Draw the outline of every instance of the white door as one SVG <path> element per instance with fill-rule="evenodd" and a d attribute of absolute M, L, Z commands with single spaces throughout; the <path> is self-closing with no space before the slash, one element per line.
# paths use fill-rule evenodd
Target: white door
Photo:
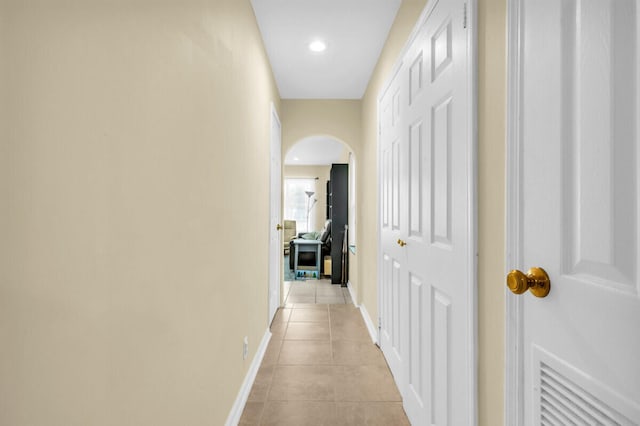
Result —
<path fill-rule="evenodd" d="M 281 234 L 281 200 L 282 188 L 281 165 L 281 125 L 275 108 L 272 103 L 271 109 L 270 166 L 270 232 L 269 265 L 269 307 L 268 320 L 270 325 L 280 304 L 281 269 L 283 264 L 283 248 Z"/>
<path fill-rule="evenodd" d="M 508 347 L 508 379 L 507 423 L 513 425 L 640 425 L 640 331 L 639 226 L 640 212 L 639 149 L 640 97 L 639 6 L 636 0 L 518 0 L 512 2 L 510 127 L 509 156 L 509 268 L 544 267 L 552 283 L 548 297 L 538 298 L 529 292 L 518 296 L 508 293 Z"/>
<path fill-rule="evenodd" d="M 460 0 L 437 0 L 429 4 L 419 24 L 419 30 L 405 51 L 397 72 L 380 98 L 381 225 L 380 344 L 403 397 L 405 411 L 413 425 L 471 425 L 475 423 L 474 293 L 473 224 L 473 139 L 471 135 L 472 112 L 469 85 L 471 71 L 469 36 L 465 27 L 465 2 Z"/>
<path fill-rule="evenodd" d="M 400 283 L 402 269 L 406 269 L 406 254 L 396 243 L 401 236 L 400 223 L 400 181 L 401 159 L 405 157 L 401 156 L 400 123 L 400 72 L 393 80 L 379 101 L 380 117 L 380 135 L 379 139 L 380 159 L 380 192 L 381 208 L 380 217 L 381 221 L 380 286 L 380 345 L 401 392 L 404 388 L 405 369 L 404 364 L 405 359 L 404 348 L 401 342 L 408 337 L 401 334 L 401 317 L 403 309 L 407 302 L 401 293 L 407 286 Z"/>

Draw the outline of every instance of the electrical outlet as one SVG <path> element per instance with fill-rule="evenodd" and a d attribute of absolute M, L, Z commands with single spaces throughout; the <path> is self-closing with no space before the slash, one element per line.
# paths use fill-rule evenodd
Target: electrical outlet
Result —
<path fill-rule="evenodd" d="M 245 360 L 247 358 L 248 354 L 248 347 L 249 343 L 248 340 L 248 336 L 246 336 L 244 337 L 243 346 L 243 360 Z"/>

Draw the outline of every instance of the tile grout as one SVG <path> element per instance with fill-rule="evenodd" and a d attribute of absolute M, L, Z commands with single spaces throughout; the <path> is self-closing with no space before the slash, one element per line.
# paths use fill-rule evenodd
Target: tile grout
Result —
<path fill-rule="evenodd" d="M 337 338 L 335 328 L 347 323 L 349 328 L 353 326 L 360 327 L 359 316 L 351 316 L 351 309 L 333 308 L 331 306 L 340 306 L 351 305 L 343 291 L 340 295 L 344 303 L 333 304 L 329 303 L 317 303 L 313 305 L 325 305 L 320 309 L 315 309 L 326 312 L 326 319 L 305 321 L 295 320 L 299 317 L 306 318 L 314 318 L 313 314 L 305 315 L 293 315 L 297 312 L 308 310 L 307 303 L 299 302 L 286 304 L 291 294 L 291 287 L 285 299 L 285 305 L 279 309 L 278 315 L 284 315 L 284 310 L 288 311 L 288 315 L 285 321 L 280 320 L 279 325 L 282 329 L 277 338 L 278 342 L 274 347 L 277 353 L 270 365 L 273 369 L 267 383 L 267 388 L 262 401 L 251 401 L 261 403 L 259 414 L 256 410 L 254 419 L 258 422 L 253 424 L 261 425 L 272 420 L 274 413 L 283 410 L 283 402 L 286 407 L 290 403 L 326 403 L 326 408 L 332 407 L 332 415 L 335 419 L 340 413 L 338 409 L 339 403 L 347 404 L 340 410 L 343 414 L 352 410 L 354 406 L 372 404 L 396 406 L 401 403 L 401 399 L 362 399 L 352 394 L 343 387 L 338 388 L 338 384 L 347 367 L 370 366 L 381 366 L 370 358 L 368 363 L 355 365 L 348 362 L 348 357 L 341 363 L 337 363 L 334 350 L 337 342 L 367 343 L 367 341 L 359 339 L 357 333 L 354 338 Z M 307 399 L 304 395 L 298 395 L 301 399 L 291 399 L 284 394 L 282 399 L 271 399 L 274 388 L 276 377 L 280 377 L 278 387 L 290 388 L 283 376 L 278 376 L 278 371 L 284 367 L 322 367 L 331 372 L 331 385 L 332 397 L 328 399 L 313 398 L 314 394 L 309 394 Z M 284 349 L 287 342 L 309 342 L 328 343 L 329 356 L 326 364 L 309 361 L 302 363 L 293 363 L 281 364 Z M 289 326 L 294 323 L 303 324 L 326 324 L 328 329 L 328 339 L 296 339 L 286 338 L 290 331 Z M 343 312 L 348 314 L 334 328 L 333 321 L 339 318 Z M 314 285 L 314 301 L 318 301 L 318 285 Z M 339 390 L 346 396 L 338 400 Z M 351 337 L 354 330 L 350 330 L 347 335 Z M 286 423 L 287 417 L 281 419 Z M 388 369 L 387 363 L 383 365 Z M 399 410 L 403 412 L 401 405 Z M 361 331 L 366 332 L 366 328 Z"/>

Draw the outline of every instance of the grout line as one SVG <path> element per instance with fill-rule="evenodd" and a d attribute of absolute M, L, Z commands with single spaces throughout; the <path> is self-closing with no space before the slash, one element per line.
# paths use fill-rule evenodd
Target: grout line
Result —
<path fill-rule="evenodd" d="M 269 401 L 269 397 L 271 392 L 273 383 L 281 354 L 283 343 L 284 345 L 285 338 L 288 328 L 291 316 L 291 311 L 286 321 L 285 330 L 281 339 L 278 346 L 278 354 L 275 360 L 273 367 L 273 371 L 271 376 L 269 382 L 266 394 L 263 408 L 263 412 L 260 419 L 260 425 L 262 422 L 262 416 L 266 407 L 267 402 Z"/>
<path fill-rule="evenodd" d="M 262 405 L 262 410 L 261 408 L 260 414 L 258 418 L 258 425 L 262 425 L 262 422 L 266 408 L 267 400 L 265 400 Z M 271 385 L 272 384 L 269 384 L 269 389 Z"/>
<path fill-rule="evenodd" d="M 333 330 L 331 318 L 331 312 L 330 305 L 327 305 L 328 317 L 329 321 L 329 342 L 331 365 L 331 370 L 333 376 L 331 382 L 332 382 L 334 401 L 334 408 L 337 417 L 337 385 L 336 385 L 338 377 L 337 367 L 335 363 L 333 348 Z"/>
<path fill-rule="evenodd" d="M 330 403 L 337 416 L 337 402 L 366 403 L 389 404 L 402 404 L 402 398 L 399 400 L 369 401 L 353 400 L 349 398 L 341 400 L 337 400 L 337 389 L 339 373 L 346 369 L 356 367 L 352 365 L 337 364 L 334 356 L 333 347 L 333 329 L 331 320 L 334 312 L 340 318 L 339 310 L 332 312 L 330 305 L 326 303 L 325 308 L 327 312 L 329 323 L 329 343 L 331 363 L 329 365 L 316 363 L 306 364 L 291 364 L 291 366 L 310 366 L 315 367 L 319 366 L 326 367 L 330 367 L 332 376 L 333 400 L 304 399 L 307 401 L 320 401 Z M 284 338 L 279 342 L 278 349 L 278 353 L 273 366 L 273 372 L 268 382 L 266 395 L 258 418 L 258 424 L 262 425 L 265 420 L 266 408 L 268 404 L 290 402 L 290 399 L 273 401 L 269 400 L 276 374 L 276 370 L 284 365 L 279 363 L 284 343 Z M 292 321 L 291 316 L 294 310 L 290 310 L 289 316 L 285 322 L 285 335 L 288 327 Z M 385 369 L 389 370 L 388 364 Z M 299 341 L 304 341 L 304 338 Z"/>

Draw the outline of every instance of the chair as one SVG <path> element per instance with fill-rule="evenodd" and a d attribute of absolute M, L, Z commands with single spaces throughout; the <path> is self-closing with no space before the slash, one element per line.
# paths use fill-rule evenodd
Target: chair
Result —
<path fill-rule="evenodd" d="M 296 238 L 297 230 L 296 232 L 297 226 L 295 220 L 284 220 L 283 223 L 284 226 L 283 231 L 283 238 L 284 254 L 287 255 L 290 253 L 290 241 Z"/>

